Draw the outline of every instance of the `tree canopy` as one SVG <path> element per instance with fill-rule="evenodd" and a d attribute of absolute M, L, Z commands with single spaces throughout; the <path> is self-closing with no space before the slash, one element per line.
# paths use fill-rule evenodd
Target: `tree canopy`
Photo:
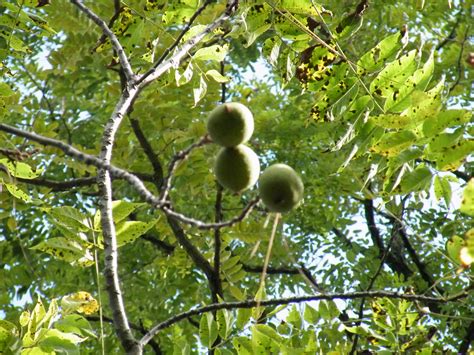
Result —
<path fill-rule="evenodd" d="M 472 5 L 466 0 L 313 1 L 309 0 L 218 1 L 202 0 L 118 0 L 96 1 L 4 0 L 0 4 L 0 353 L 5 354 L 192 354 L 367 354 L 468 352 L 474 339 L 474 276 L 471 265 L 474 258 L 474 127 L 472 118 L 474 69 Z M 291 166 L 304 184 L 303 201 L 284 214 L 261 202 L 259 184 L 238 193 L 218 184 L 213 166 L 221 148 L 210 137 L 206 127 L 209 113 L 221 104 L 239 102 L 254 114 L 254 133 L 245 144 L 258 155 L 261 171 L 276 163 Z M 224 168 L 225 179 L 238 179 L 234 155 Z M 301 194 L 298 177 L 292 177 L 295 199 Z M 272 186 L 266 193 L 281 192 Z"/>

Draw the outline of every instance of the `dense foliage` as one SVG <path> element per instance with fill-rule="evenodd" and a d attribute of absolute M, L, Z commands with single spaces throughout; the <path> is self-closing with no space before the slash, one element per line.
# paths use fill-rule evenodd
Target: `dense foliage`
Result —
<path fill-rule="evenodd" d="M 0 353 L 5 354 L 190 353 L 233 354 L 467 353 L 474 338 L 474 275 L 470 265 L 474 257 L 474 128 L 472 116 L 474 61 L 472 6 L 468 1 L 329 1 L 293 0 L 241 1 L 163 0 L 91 1 L 3 0 L 0 4 L 0 316 Z M 258 186 L 238 194 L 218 186 L 212 167 L 220 147 L 207 137 L 206 118 L 222 102 L 244 103 L 255 116 L 255 129 L 247 145 L 258 154 L 262 170 L 275 163 L 288 164 L 303 178 L 305 200 L 295 209 L 282 215 L 269 213 L 258 199 Z"/>

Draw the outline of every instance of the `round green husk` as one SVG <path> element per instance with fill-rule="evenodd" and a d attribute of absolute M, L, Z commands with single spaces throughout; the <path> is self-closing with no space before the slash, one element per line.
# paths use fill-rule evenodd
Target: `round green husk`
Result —
<path fill-rule="evenodd" d="M 265 169 L 259 180 L 259 194 L 262 201 L 269 211 L 282 213 L 287 212 L 296 207 L 303 198 L 304 186 L 300 177 L 290 166 L 283 164 L 275 164 Z"/>
<path fill-rule="evenodd" d="M 215 174 L 218 181 L 222 186 L 234 192 L 241 192 L 253 186 L 257 182 L 260 170 L 259 158 L 252 149 L 244 145 L 239 145 L 235 147 L 226 147 L 221 149 L 216 158 L 214 169 Z"/>
<path fill-rule="evenodd" d="M 207 123 L 207 129 L 210 136 L 215 143 L 225 147 L 232 147 L 247 142 L 250 138 L 254 129 L 254 123 L 253 116 L 249 109 L 243 104 L 233 102 L 223 104 L 215 108 L 209 115 Z"/>

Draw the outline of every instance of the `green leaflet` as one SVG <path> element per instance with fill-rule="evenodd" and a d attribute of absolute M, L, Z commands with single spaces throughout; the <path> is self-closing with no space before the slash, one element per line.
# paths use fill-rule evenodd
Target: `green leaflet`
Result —
<path fill-rule="evenodd" d="M 419 166 L 414 170 L 405 174 L 401 180 L 400 189 L 399 193 L 403 194 L 407 194 L 407 193 L 426 190 L 430 188 L 432 178 L 432 174 L 430 169 L 423 166 Z"/>
<path fill-rule="evenodd" d="M 362 75 L 381 69 L 386 61 L 391 59 L 401 47 L 401 43 L 400 40 L 401 34 L 398 32 L 385 38 L 381 41 L 373 48 L 362 56 L 357 63 L 357 74 Z"/>
<path fill-rule="evenodd" d="M 121 222 L 116 225 L 116 232 L 117 246 L 119 247 L 134 241 L 149 230 L 156 224 L 156 220 L 155 220 L 148 223 L 140 221 L 129 221 Z"/>
<path fill-rule="evenodd" d="M 15 177 L 25 179 L 34 179 L 41 175 L 44 169 L 35 170 L 29 165 L 25 163 L 16 161 L 12 161 L 8 159 L 0 159 L 0 165 L 4 165 L 8 170 L 9 174 Z"/>
<path fill-rule="evenodd" d="M 451 206 L 450 205 L 452 193 L 450 181 L 448 178 L 436 175 L 434 179 L 434 190 L 435 196 L 437 200 L 443 198 L 444 201 L 447 207 Z"/>
<path fill-rule="evenodd" d="M 377 143 L 370 148 L 371 151 L 385 156 L 392 157 L 397 155 L 404 150 L 411 146 L 417 140 L 417 136 L 413 131 L 409 130 L 404 130 L 404 131 L 389 133 L 385 133 Z"/>
<path fill-rule="evenodd" d="M 417 67 L 416 59 L 418 54 L 418 50 L 413 50 L 403 55 L 398 59 L 386 65 L 371 83 L 369 88 L 371 92 L 376 94 L 379 96 L 386 98 L 394 93 L 396 89 L 402 86 L 405 81 L 413 74 Z"/>
<path fill-rule="evenodd" d="M 58 237 L 54 238 L 51 238 L 36 245 L 30 248 L 34 250 L 39 250 L 49 254 L 60 260 L 68 262 L 72 264 L 77 264 L 81 266 L 91 266 L 94 262 L 93 257 L 89 249 L 85 247 L 76 241 L 67 239 L 63 237 Z"/>
<path fill-rule="evenodd" d="M 393 94 L 388 96 L 384 106 L 384 111 L 396 112 L 400 112 L 409 107 L 412 103 L 409 96 L 415 90 L 421 91 L 425 90 L 432 76 L 434 69 L 434 52 L 432 52 L 423 67 L 415 71 L 413 75 L 408 78 L 399 88 L 393 91 Z"/>
<path fill-rule="evenodd" d="M 468 215 L 473 216 L 474 216 L 474 179 L 471 179 L 468 183 L 464 190 L 463 194 L 462 203 L 461 201 L 460 211 Z"/>
<path fill-rule="evenodd" d="M 211 349 L 219 334 L 217 324 L 212 313 L 206 313 L 201 316 L 201 319 L 199 329 L 199 337 L 202 344 L 208 348 Z"/>
<path fill-rule="evenodd" d="M 228 46 L 214 45 L 213 46 L 205 47 L 198 50 L 193 56 L 193 60 L 208 61 L 206 60 L 221 62 L 226 56 L 228 52 Z"/>

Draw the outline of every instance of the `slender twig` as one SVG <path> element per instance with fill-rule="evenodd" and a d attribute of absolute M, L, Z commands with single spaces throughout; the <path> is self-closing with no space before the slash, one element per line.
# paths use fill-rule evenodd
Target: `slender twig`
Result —
<path fill-rule="evenodd" d="M 210 138 L 206 134 L 197 142 L 192 144 L 187 148 L 181 151 L 174 155 L 174 156 L 169 164 L 168 170 L 168 174 L 165 178 L 163 184 L 163 188 L 161 194 L 160 199 L 164 204 L 168 197 L 171 187 L 171 183 L 172 177 L 176 169 L 179 162 L 184 160 L 188 157 L 192 150 L 202 146 L 211 142 Z"/>
<path fill-rule="evenodd" d="M 364 298 L 379 298 L 402 299 L 410 301 L 419 301 L 443 303 L 453 302 L 465 298 L 470 294 L 466 290 L 449 297 L 435 297 L 397 292 L 381 291 L 368 291 L 366 292 L 327 293 L 318 295 L 303 296 L 265 300 L 260 301 L 260 306 L 275 306 L 296 303 L 300 303 L 321 300 L 333 300 L 337 299 L 344 300 Z M 193 316 L 221 309 L 227 309 L 229 310 L 243 308 L 251 308 L 256 307 L 258 302 L 255 300 L 248 300 L 239 302 L 227 302 L 212 304 L 187 311 L 176 315 L 163 322 L 156 325 L 140 340 L 140 344 L 144 345 L 163 329 L 167 328 L 176 323 L 182 320 L 187 319 Z"/>
<path fill-rule="evenodd" d="M 456 37 L 456 32 L 461 20 L 462 11 L 461 10 L 457 17 L 456 21 L 451 30 L 448 36 L 443 39 L 436 47 L 436 51 L 438 51 L 444 47 L 447 44 L 451 42 L 453 42 Z"/>
<path fill-rule="evenodd" d="M 461 79 L 462 75 L 463 68 L 462 67 L 462 59 L 464 51 L 465 44 L 469 37 L 470 26 L 467 26 L 465 32 L 463 40 L 461 43 L 461 49 L 458 57 L 457 64 L 457 79 L 449 89 L 450 94 L 459 83 Z"/>
<path fill-rule="evenodd" d="M 196 19 L 205 9 L 213 1 L 209 0 L 206 0 L 195 12 L 188 21 L 183 29 L 175 40 L 173 44 L 166 48 L 160 57 L 153 66 L 152 70 L 157 68 L 178 45 L 181 40 L 184 36 L 190 29 L 192 25 Z M 147 74 L 146 74 L 139 80 L 144 80 Z"/>
<path fill-rule="evenodd" d="M 213 229 L 233 226 L 238 223 L 245 219 L 250 213 L 260 200 L 259 198 L 255 198 L 249 202 L 239 215 L 226 221 L 217 223 L 208 223 L 188 217 L 180 213 L 176 212 L 167 206 L 165 205 L 161 208 L 167 215 L 176 219 L 182 222 L 196 227 L 200 229 Z"/>
<path fill-rule="evenodd" d="M 91 10 L 87 7 L 79 0 L 70 0 L 72 4 L 79 8 L 88 17 L 101 28 L 103 32 L 109 39 L 111 43 L 119 58 L 121 67 L 129 83 L 133 82 L 135 78 L 135 74 L 134 74 L 128 59 L 124 50 L 118 39 L 114 33 L 104 21 L 97 15 Z"/>
<path fill-rule="evenodd" d="M 202 32 L 188 40 L 183 45 L 178 48 L 171 58 L 163 61 L 158 65 L 156 65 L 140 77 L 137 81 L 137 85 L 142 86 L 142 87 L 147 85 L 167 71 L 179 64 L 181 60 L 194 46 L 202 41 L 205 37 L 219 26 L 225 21 L 230 18 L 231 14 L 235 11 L 237 2 L 239 1 L 236 0 L 230 1 L 224 13 L 207 26 Z"/>

